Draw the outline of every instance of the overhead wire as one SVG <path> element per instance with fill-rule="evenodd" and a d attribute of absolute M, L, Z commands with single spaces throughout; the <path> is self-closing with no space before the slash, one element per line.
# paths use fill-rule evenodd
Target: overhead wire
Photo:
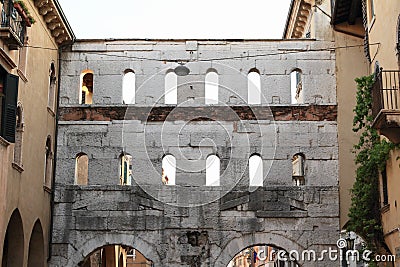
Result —
<path fill-rule="evenodd" d="M 125 55 L 109 54 L 115 52 L 126 52 L 122 50 L 120 51 L 107 51 L 107 53 L 103 52 L 90 51 L 86 51 L 83 53 L 94 55 L 98 55 L 108 57 L 120 58 L 136 60 L 143 61 L 171 62 L 204 62 L 215 61 L 236 59 L 251 58 L 264 57 L 278 55 L 292 54 L 312 52 L 334 51 L 340 49 L 363 47 L 364 43 L 360 45 L 352 45 L 331 47 L 316 49 L 278 49 L 279 52 L 268 53 L 258 54 L 250 54 L 237 56 L 223 57 L 208 58 L 190 59 L 192 60 L 184 59 L 169 59 L 141 57 Z M 57 50 L 53 48 L 36 46 L 30 46 L 26 46 L 27 47 L 36 49 Z M 378 51 L 381 44 L 380 42 L 368 44 L 372 46 L 378 45 Z M 62 59 L 60 60 L 65 61 L 80 61 L 82 60 Z M 142 51 L 134 51 L 137 52 L 144 52 Z"/>

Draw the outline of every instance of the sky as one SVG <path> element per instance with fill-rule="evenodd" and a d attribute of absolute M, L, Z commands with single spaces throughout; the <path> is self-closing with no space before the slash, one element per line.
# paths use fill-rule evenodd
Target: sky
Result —
<path fill-rule="evenodd" d="M 124 38 L 157 39 L 280 39 L 282 36 L 291 0 L 249 0 L 245 1 L 237 0 L 201 0 L 197 1 L 189 0 L 116 0 L 112 1 L 98 0 L 58 0 L 77 38 L 82 39 Z"/>

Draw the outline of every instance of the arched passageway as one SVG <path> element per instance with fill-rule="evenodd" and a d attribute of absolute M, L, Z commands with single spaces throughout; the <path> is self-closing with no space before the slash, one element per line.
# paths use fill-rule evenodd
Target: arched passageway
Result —
<path fill-rule="evenodd" d="M 43 230 L 41 224 L 39 220 L 37 220 L 33 228 L 30 239 L 29 246 L 28 263 L 28 267 L 31 267 L 44 266 L 44 245 Z"/>
<path fill-rule="evenodd" d="M 19 267 L 23 266 L 24 244 L 23 226 L 21 216 L 17 208 L 13 213 L 9 221 L 5 236 L 3 250 L 2 267 Z"/>
<path fill-rule="evenodd" d="M 135 248 L 123 245 L 109 245 L 98 248 L 94 251 L 84 259 L 80 266 L 85 267 L 92 267 L 96 266 L 107 267 L 152 267 L 153 265 L 152 261 L 146 258 L 142 253 L 135 249 Z"/>

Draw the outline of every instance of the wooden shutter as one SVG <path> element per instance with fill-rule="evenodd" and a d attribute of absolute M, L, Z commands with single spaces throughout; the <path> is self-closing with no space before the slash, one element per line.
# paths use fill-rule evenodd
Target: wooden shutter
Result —
<path fill-rule="evenodd" d="M 2 135 L 8 142 L 15 143 L 16 114 L 17 108 L 18 86 L 19 77 L 11 74 L 7 74 L 4 86 L 4 95 L 5 95 L 2 120 Z"/>

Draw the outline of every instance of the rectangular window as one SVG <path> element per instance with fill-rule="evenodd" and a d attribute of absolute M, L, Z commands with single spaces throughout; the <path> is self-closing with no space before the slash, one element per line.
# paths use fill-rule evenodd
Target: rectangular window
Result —
<path fill-rule="evenodd" d="M 8 73 L 4 69 L 0 68 L 0 77 L 1 99 L 1 109 L 0 126 L 1 124 L 0 132 L 1 136 L 9 142 L 14 143 L 15 141 L 16 115 L 17 108 L 18 86 L 19 77 Z"/>
<path fill-rule="evenodd" d="M 386 169 L 381 173 L 382 181 L 382 192 L 383 202 L 383 206 L 385 206 L 389 204 L 388 199 L 388 193 L 387 176 Z"/>

